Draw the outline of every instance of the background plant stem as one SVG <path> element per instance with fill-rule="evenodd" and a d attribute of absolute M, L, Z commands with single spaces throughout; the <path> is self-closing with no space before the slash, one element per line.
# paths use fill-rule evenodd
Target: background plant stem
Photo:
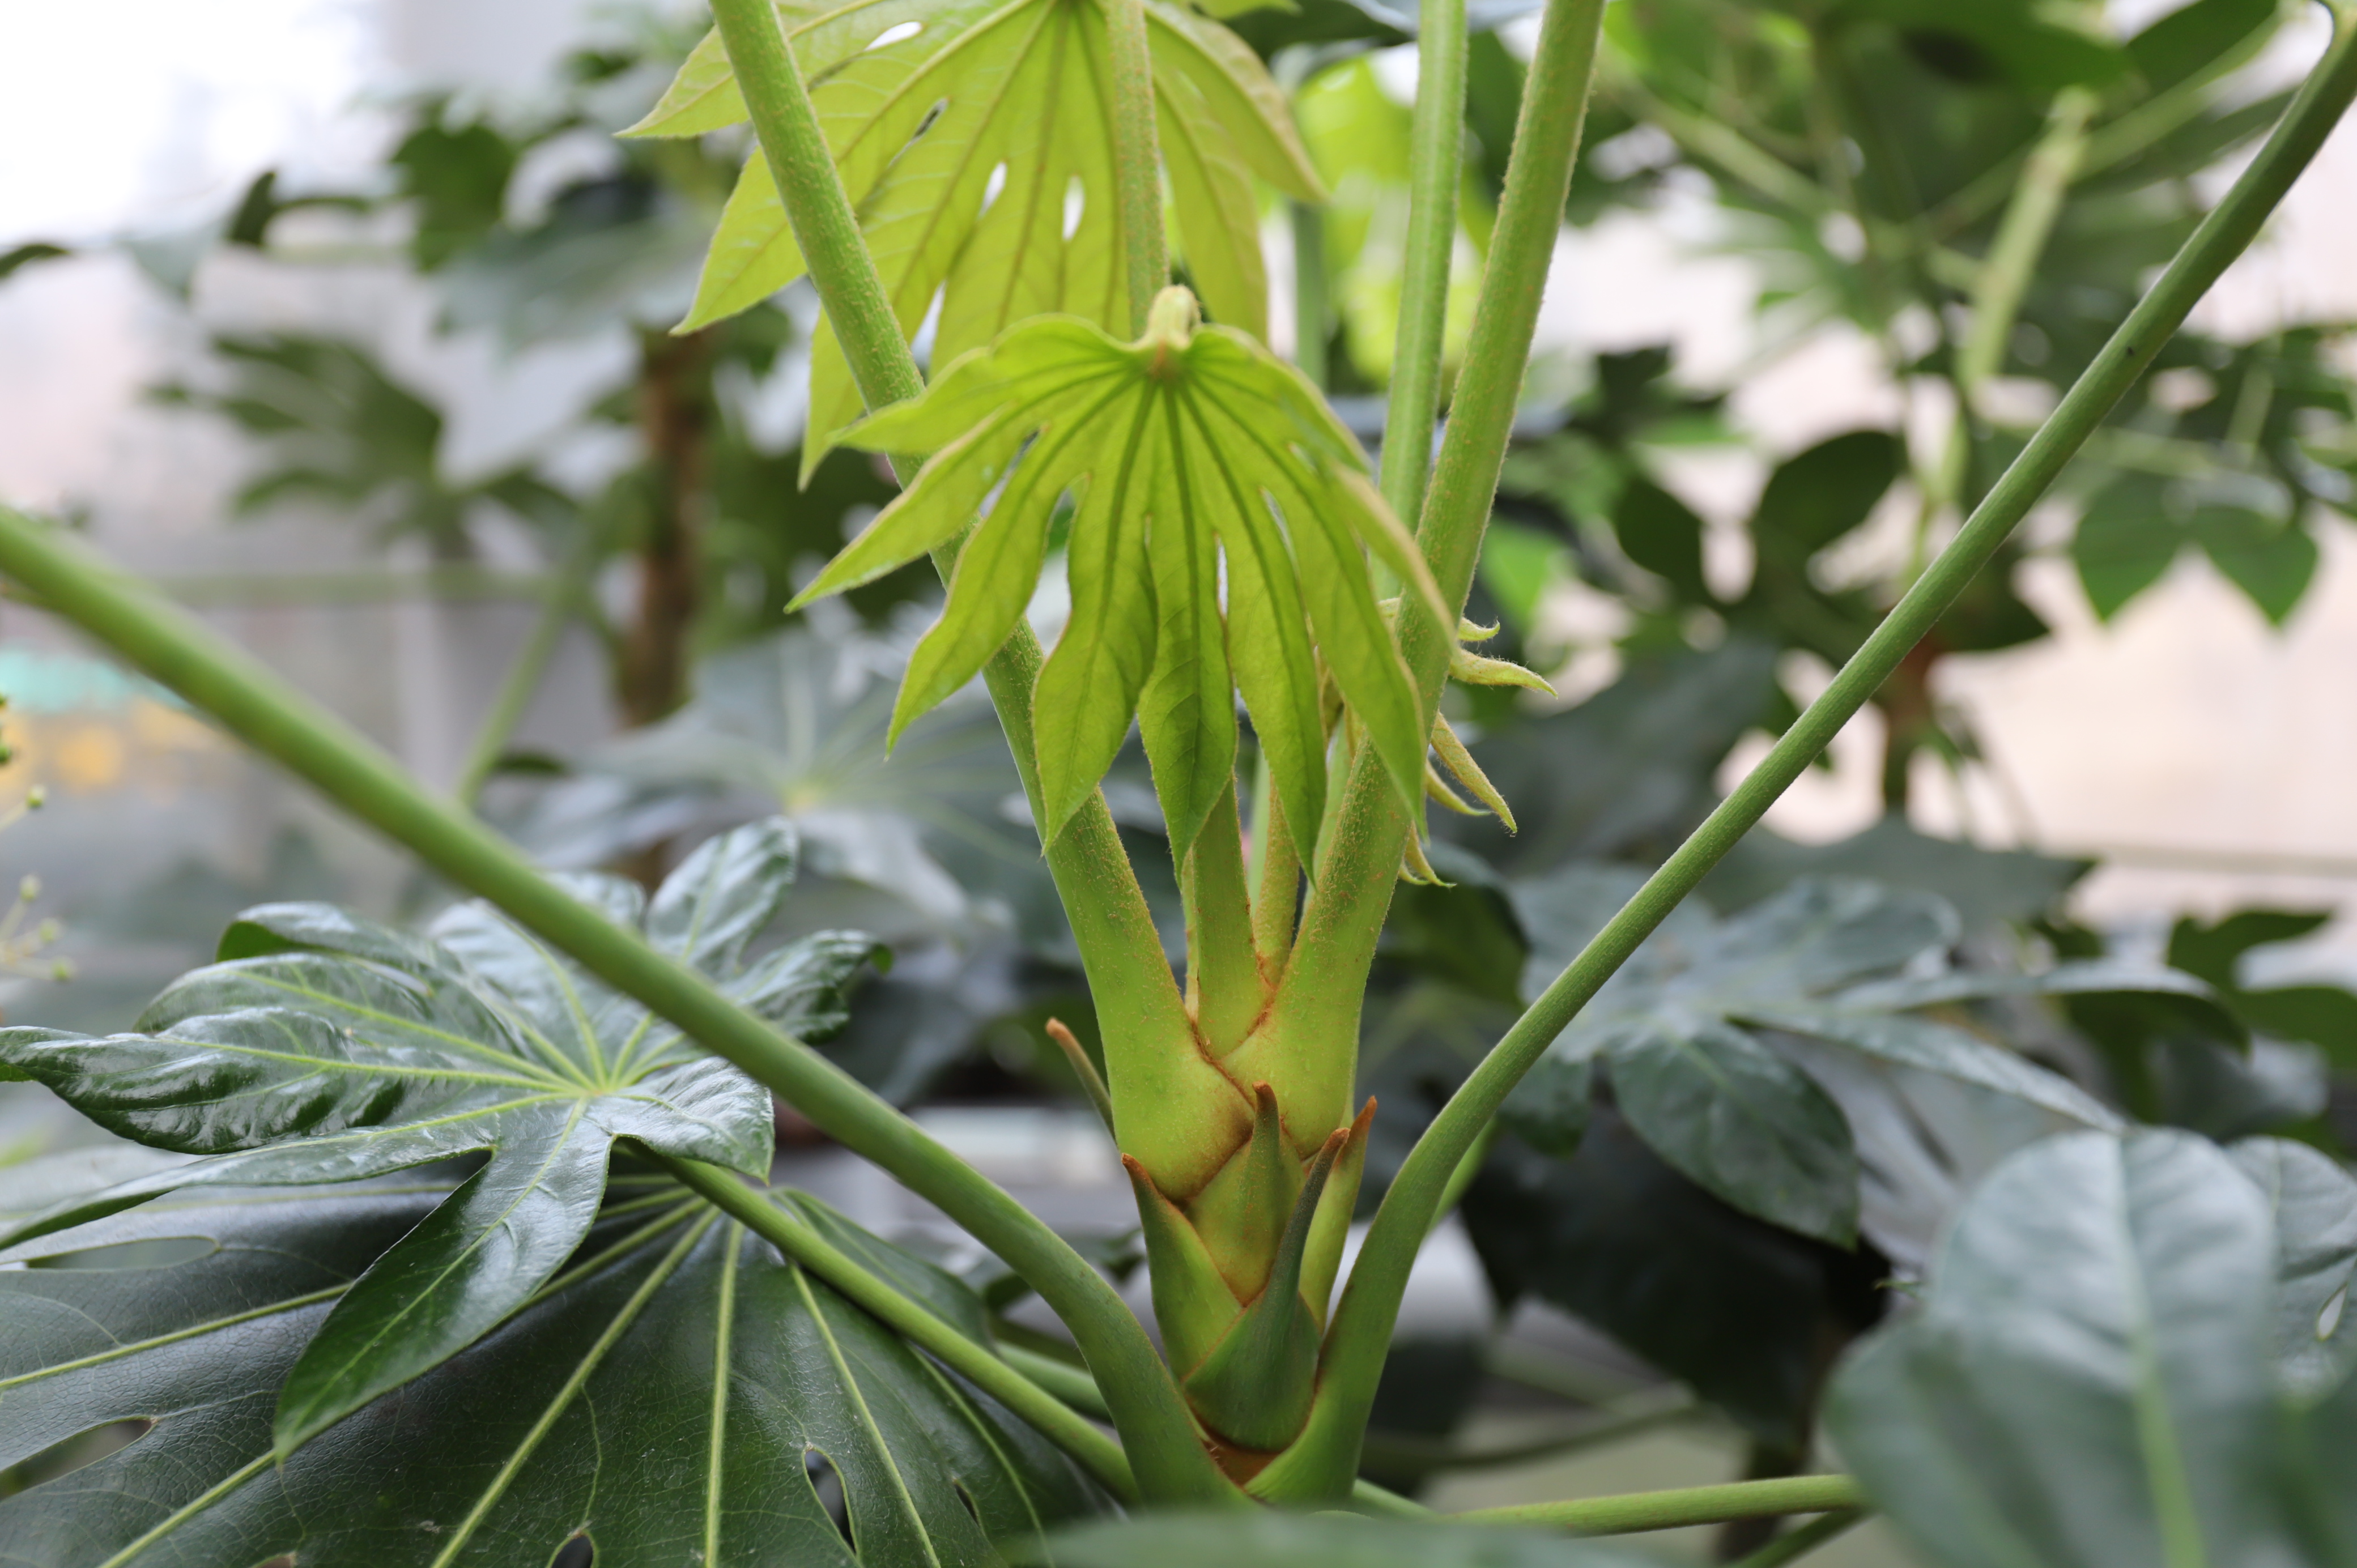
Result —
<path fill-rule="evenodd" d="M 1416 88 L 1411 131 L 1408 230 L 1405 237 L 1401 297 L 1379 474 L 1381 492 L 1402 520 L 1415 519 L 1420 510 L 1431 461 L 1431 433 L 1439 409 L 1447 304 L 1463 159 L 1467 40 L 1464 0 L 1427 0 L 1420 10 Z"/>
<path fill-rule="evenodd" d="M 1339 1408 L 1312 1414 L 1312 1426 L 1331 1419 L 1337 1432 L 1361 1431 L 1410 1267 L 1451 1174 L 1515 1084 L 1590 997 L 1824 748 L 1967 585 L 2147 367 L 2198 300 L 2250 242 L 2357 94 L 2357 27 L 2346 6 L 2337 8 L 2334 41 L 2261 151 L 2179 252 L 1951 542 L 1763 760 L 1642 886 L 1511 1028 L 1428 1126 L 1386 1194 L 1336 1312 L 1321 1374 Z"/>
<path fill-rule="evenodd" d="M 1617 1496 L 1479 1509 L 1448 1516 L 1458 1523 L 1553 1527 L 1589 1535 L 1629 1533 L 1680 1528 L 1768 1515 L 1856 1509 L 1866 1501 L 1857 1483 L 1846 1475 L 1813 1475 Z"/>
<path fill-rule="evenodd" d="M 602 559 L 601 542 L 586 525 L 561 573 L 548 581 L 541 610 L 525 643 L 510 668 L 473 739 L 452 792 L 461 805 L 472 808 L 529 707 Z"/>
<path fill-rule="evenodd" d="M 680 1159 L 650 1151 L 651 1157 L 684 1185 L 764 1239 L 865 1310 L 997 1400 L 1082 1464 L 1103 1485 L 1128 1502 L 1136 1500 L 1135 1481 L 1119 1444 L 1008 1362 L 873 1273 L 829 1241 L 821 1232 L 749 1186 L 737 1174 L 702 1162 Z"/>

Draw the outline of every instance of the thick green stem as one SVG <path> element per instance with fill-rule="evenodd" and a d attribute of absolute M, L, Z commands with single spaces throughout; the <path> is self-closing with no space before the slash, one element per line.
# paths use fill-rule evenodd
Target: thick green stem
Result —
<path fill-rule="evenodd" d="M 1814 1475 L 1598 1498 L 1478 1509 L 1448 1516 L 1457 1522 L 1558 1528 L 1584 1535 L 1620 1534 L 1689 1527 L 1763 1516 L 1857 1509 L 1867 1501 L 1857 1483 L 1846 1475 Z"/>
<path fill-rule="evenodd" d="M 1322 390 L 1330 385 L 1329 354 L 1331 325 L 1324 211 L 1315 204 L 1295 201 L 1288 203 L 1293 241 L 1293 281 L 1296 327 L 1295 362 L 1312 384 Z"/>
<path fill-rule="evenodd" d="M 1245 873 L 1238 806 L 1232 789 L 1212 808 L 1188 856 L 1183 871 L 1188 931 L 1189 984 L 1202 1040 L 1214 1056 L 1223 1055 L 1241 1044 L 1260 1014 L 1266 993 L 1254 941 L 1253 915 Z"/>
<path fill-rule="evenodd" d="M 2244 252 L 2357 94 L 2357 26 L 2344 6 L 2331 47 L 2260 153 L 2185 245 L 1960 531 L 1826 688 L 1749 775 L 1527 1010 L 1429 1124 L 1386 1194 L 1336 1312 L 1321 1372 L 1334 1409 L 1322 1402 L 1311 1424 L 1331 1422 L 1337 1434 L 1361 1431 L 1414 1257 L 1454 1170 L 1516 1083 L 1601 985 L 1833 740 L 1989 560 L 2228 265 Z"/>
<path fill-rule="evenodd" d="M 600 542 L 586 529 L 561 574 L 549 581 L 539 616 L 481 722 L 452 791 L 460 805 L 472 808 L 529 707 L 601 561 Z"/>
<path fill-rule="evenodd" d="M 1533 61 L 1464 362 L 1422 514 L 1419 539 L 1446 605 L 1456 610 L 1465 603 L 1502 461 L 1565 205 L 1597 58 L 1604 0 L 1550 0 Z M 1266 1029 L 1301 1051 L 1351 1050 L 1355 1041 L 1363 989 L 1411 824 L 1379 762 L 1369 755 L 1351 768 L 1321 848 L 1315 885 Z M 1446 673 L 1456 627 L 1435 624 L 1410 596 L 1401 612 L 1401 643 L 1427 714 L 1436 707 Z"/>
<path fill-rule="evenodd" d="M 1419 12 L 1418 73 L 1411 134 L 1408 231 L 1405 239 L 1401 297 L 1380 467 L 1381 492 L 1399 517 L 1413 520 L 1420 510 L 1431 460 L 1431 432 L 1439 409 L 1447 303 L 1463 157 L 1467 38 L 1464 0 L 1427 0 Z"/>
<path fill-rule="evenodd" d="M 1152 67 L 1142 0 L 1104 0 L 1113 105 L 1114 158 L 1123 240 L 1132 337 L 1144 335 L 1152 301 L 1168 281 L 1169 267 L 1164 217 Z"/>
<path fill-rule="evenodd" d="M 586 969 L 774 1090 L 822 1129 L 930 1199 L 1013 1267 L 1060 1316 L 1113 1391 L 1126 1446 L 1148 1496 L 1216 1501 L 1237 1496 L 1199 1444 L 1178 1391 L 1135 1317 L 1104 1280 L 1037 1217 L 834 1065 L 716 992 L 700 974 L 651 948 L 544 876 L 513 845 L 466 812 L 425 789 L 371 742 L 235 646 L 54 529 L 0 507 L 0 571 L 34 590 L 51 611 L 70 620 L 259 752 L 307 780 L 346 811 L 382 832 L 454 885 L 484 897 Z"/>
<path fill-rule="evenodd" d="M 1135 1481 L 1119 1444 L 1017 1368 L 843 1252 L 814 1228 L 755 1190 L 742 1177 L 719 1166 L 653 1154 L 652 1157 L 682 1182 L 897 1332 L 988 1393 L 1070 1454 L 1116 1495 L 1130 1502 L 1136 1499 Z"/>
<path fill-rule="evenodd" d="M 868 406 L 875 409 L 915 396 L 922 385 L 824 143 L 776 13 L 767 0 L 715 0 L 715 16 L 798 242 Z M 1100 791 L 1092 795 L 1045 854 L 1082 955 L 1114 1079 L 1131 1062 L 1148 1079 L 1173 1061 L 1190 1062 L 1197 1052 L 1192 1027 L 1141 889 Z M 1043 654 L 1028 622 L 1022 622 L 985 668 L 985 678 L 1037 822 L 1047 820 L 1038 782 L 1032 702 Z M 945 582 L 954 568 L 956 546 L 933 557 Z M 1157 205 L 1152 232 L 1158 247 L 1161 218 Z"/>

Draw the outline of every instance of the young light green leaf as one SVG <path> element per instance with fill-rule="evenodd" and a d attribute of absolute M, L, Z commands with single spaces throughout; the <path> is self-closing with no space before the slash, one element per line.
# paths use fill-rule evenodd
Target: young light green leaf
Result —
<path fill-rule="evenodd" d="M 156 1147 L 209 1156 L 59 1205 L 17 1225 L 5 1240 L 24 1240 L 188 1187 L 281 1186 L 365 1178 L 486 1151 L 489 1163 L 382 1258 L 340 1300 L 285 1381 L 276 1427 L 284 1451 L 464 1348 L 525 1302 L 574 1252 L 597 1208 L 613 1140 L 764 1173 L 772 1146 L 769 1094 L 735 1068 L 705 1055 L 635 1003 L 596 983 L 479 904 L 453 909 L 422 940 L 320 906 L 282 905 L 250 910 L 223 941 L 234 958 L 183 977 L 146 1011 L 139 1033 L 100 1039 L 41 1030 L 0 1030 L 0 1055 L 110 1130 Z M 831 932 L 791 945 L 748 972 L 739 961 L 745 941 L 777 913 L 795 870 L 792 830 L 775 822 L 737 830 L 703 847 L 663 887 L 647 921 L 650 940 L 776 1017 L 839 1017 L 837 994 L 874 944 Z M 635 885 L 614 878 L 576 878 L 575 891 L 636 926 L 646 902 Z"/>
<path fill-rule="evenodd" d="M 857 584 L 959 532 L 984 508 L 959 560 L 942 618 L 913 652 L 895 715 L 895 731 L 971 681 L 1013 628 L 1034 592 L 1059 499 L 1075 498 L 1070 548 L 1071 618 L 1039 678 L 1037 754 L 1051 839 L 1109 768 L 1133 717 L 1138 715 L 1175 852 L 1182 858 L 1233 767 L 1237 688 L 1260 732 L 1296 841 L 1313 851 L 1325 793 L 1320 661 L 1407 803 L 1420 795 L 1428 730 L 1374 589 L 1369 555 L 1390 566 L 1437 616 L 1439 596 L 1412 542 L 1367 480 L 1363 453 L 1300 376 L 1239 331 L 1196 324 L 1192 295 L 1173 288 L 1160 297 L 1146 338 L 1126 346 L 1069 317 L 1028 322 L 951 368 L 928 392 L 852 427 L 847 442 L 886 451 L 927 436 L 945 443 L 872 528 L 829 565 L 795 603 Z"/>
<path fill-rule="evenodd" d="M 789 38 L 903 333 L 911 335 L 941 298 L 936 362 L 951 361 L 1030 316 L 1060 312 L 1117 328 L 1129 315 L 1114 177 L 1104 12 L 1090 0 L 857 0 L 829 10 L 783 9 Z M 1183 6 L 1148 0 L 1148 45 L 1181 252 L 1212 316 L 1255 337 L 1265 334 L 1266 289 L 1254 177 L 1304 200 L 1322 192 L 1277 89 L 1252 52 L 1215 22 Z M 755 151 L 726 207 L 684 329 L 746 309 L 802 274 L 804 266 L 766 160 Z M 661 102 L 631 134 L 695 135 L 744 119 L 745 110 L 716 35 L 698 45 Z M 808 472 L 862 405 L 829 322 L 814 342 Z"/>

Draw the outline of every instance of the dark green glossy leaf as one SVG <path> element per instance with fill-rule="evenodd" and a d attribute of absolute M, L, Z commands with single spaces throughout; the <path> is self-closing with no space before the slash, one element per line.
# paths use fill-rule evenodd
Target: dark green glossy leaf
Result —
<path fill-rule="evenodd" d="M 1848 1126 L 1839 1111 L 1809 1079 L 1740 1030 L 1706 1022 L 1679 1031 L 1639 1025 L 1613 1033 L 1603 1050 L 1620 1113 L 1650 1145 L 1706 1188 L 1754 1215 L 1805 1235 L 1846 1246 L 1856 1239 L 1859 1176 Z"/>
<path fill-rule="evenodd" d="M 1883 1265 L 1866 1251 L 1847 1252 L 1761 1222 L 1719 1201 L 1663 1162 L 1609 1106 L 1598 1105 L 1572 1157 L 1551 1158 L 1502 1138 L 1463 1204 L 1465 1222 L 1501 1301 L 1535 1294 L 1586 1321 L 1716 1404 L 1763 1443 L 1785 1451 L 1805 1444 L 1827 1352 L 1877 1320 L 1890 1297 L 1878 1284 Z"/>
<path fill-rule="evenodd" d="M 1762 1035 L 1803 1035 L 1882 1061 L 1997 1092 L 2084 1125 L 2116 1126 L 2114 1114 L 2071 1081 L 1961 1027 L 1909 1015 L 1909 1010 L 2017 989 L 2034 992 L 2045 977 L 1966 973 L 1921 979 L 1886 978 L 1954 940 L 1955 916 L 1938 897 L 1859 883 L 1810 879 L 1721 922 L 1689 900 L 1609 980 L 1509 1101 L 1524 1122 L 1544 1122 L 1571 1094 L 1554 1079 L 1573 1063 L 1603 1058 L 1630 1124 L 1683 1173 L 1737 1208 L 1803 1233 L 1846 1243 L 1855 1236 L 1858 1173 L 1851 1131 L 1836 1105 Z M 1576 867 L 1513 886 L 1516 912 L 1532 942 L 1525 993 L 1545 985 L 1633 890 L 1636 874 Z M 2105 974 L 2102 983 L 2124 991 L 2139 984 L 2212 1009 L 2205 988 L 2189 976 Z"/>
<path fill-rule="evenodd" d="M 2294 1563 L 2277 1471 L 2287 1434 L 2268 1353 L 2274 1254 L 2266 1203 L 2227 1155 L 2205 1140 L 2176 1132 L 2142 1132 L 2126 1140 L 2089 1133 L 2047 1141 L 2007 1160 L 1968 1202 L 1941 1253 L 1922 1310 L 1871 1340 L 1834 1380 L 1827 1430 L 1872 1497 L 1930 1562 L 1950 1568 Z"/>
<path fill-rule="evenodd" d="M 599 1563 L 991 1564 L 991 1538 L 1020 1537 L 1103 1506 L 1103 1497 L 1044 1440 L 770 1249 L 663 1179 L 620 1175 L 572 1265 L 475 1346 L 281 1459 L 273 1445 L 273 1395 L 350 1281 L 445 1197 L 447 1184 L 413 1180 L 305 1192 L 184 1195 L 0 1254 L 66 1263 L 0 1272 L 0 1469 L 79 1433 L 135 1416 L 154 1428 L 99 1462 L 0 1501 L 0 1561 L 89 1568 L 207 1568 L 285 1560 L 322 1568 L 449 1568 L 548 1563 L 567 1540 L 586 1535 Z M 982 1307 L 956 1281 L 795 1194 L 779 1199 L 960 1323 L 978 1324 Z M 165 1265 L 74 1266 L 179 1237 L 212 1244 Z"/>
<path fill-rule="evenodd" d="M 16 1228 L 14 1240 L 35 1236 L 186 1187 L 303 1184 L 368 1177 L 482 1151 L 490 1159 L 345 1294 L 286 1380 L 277 1422 L 281 1444 L 288 1448 L 459 1350 L 513 1312 L 574 1252 L 597 1208 L 615 1138 L 755 1173 L 766 1172 L 771 1147 L 770 1096 L 735 1068 L 700 1053 L 637 1004 L 606 989 L 480 904 L 457 907 L 421 938 L 372 925 L 328 906 L 282 905 L 250 910 L 223 941 L 236 958 L 183 977 L 140 1020 L 144 1033 L 97 1039 L 28 1029 L 0 1033 L 0 1053 L 110 1130 L 159 1148 L 210 1156 L 61 1205 Z M 647 929 L 653 944 L 710 972 L 727 990 L 782 1018 L 840 1012 L 839 993 L 873 945 L 837 932 L 804 940 L 748 972 L 738 962 L 745 940 L 776 914 L 795 872 L 791 828 L 772 821 L 707 842 L 658 894 Z M 581 877 L 573 889 L 633 927 L 646 910 L 634 883 Z"/>

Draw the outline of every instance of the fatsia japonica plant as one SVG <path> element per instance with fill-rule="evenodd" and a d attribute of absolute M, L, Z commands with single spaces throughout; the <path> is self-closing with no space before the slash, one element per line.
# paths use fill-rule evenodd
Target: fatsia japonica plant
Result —
<path fill-rule="evenodd" d="M 1343 1243 L 1369 1164 L 1371 1103 L 1354 1099 L 1370 977 L 1397 888 L 1440 884 L 1426 807 L 1512 811 L 1440 713 L 1447 682 L 1538 685 L 1461 619 L 1506 448 L 1597 66 L 1604 0 L 1548 0 L 1535 40 L 1470 328 L 1436 447 L 1469 53 L 1462 0 L 1423 8 L 1408 231 L 1381 466 L 1267 342 L 1255 179 L 1305 203 L 1320 195 L 1271 78 L 1218 20 L 1156 0 L 862 0 L 834 8 L 714 0 L 716 25 L 638 134 L 755 133 L 688 325 L 748 306 L 806 273 L 823 305 L 806 455 L 841 442 L 887 455 L 906 489 L 803 594 L 823 596 L 930 555 L 948 592 L 900 686 L 894 732 L 981 677 L 1087 974 L 1104 1067 L 1073 1046 L 1135 1187 L 1159 1345 L 1092 1263 L 1008 1195 L 813 1050 L 872 942 L 833 933 L 744 957 L 787 896 L 792 833 L 765 823 L 712 841 L 645 902 L 625 883 L 553 879 L 263 668 L 51 529 L 0 512 L 0 573 L 478 897 L 416 936 L 311 906 L 253 910 L 125 1036 L 0 1033 L 0 1072 L 35 1078 L 157 1156 L 122 1183 L 12 1205 L 1 1270 L 11 1331 L 0 1369 L 0 1465 L 130 1422 L 148 1433 L 119 1456 L 0 1502 L 0 1557 L 42 1563 L 469 1562 L 975 1562 L 1039 1550 L 1074 1561 L 1616 1562 L 1603 1549 L 1420 1525 L 1386 1536 L 1273 1509 L 1430 1512 L 1360 1478 L 1370 1412 L 1417 1251 L 1475 1172 L 1501 1110 L 1532 1144 L 1575 1140 L 1599 1067 L 1628 1126 L 1727 1203 L 1839 1247 L 1859 1228 L 1851 1122 L 1874 1110 L 1874 1082 L 1793 1066 L 1831 1048 L 2007 1096 L 2076 1130 L 2021 1153 L 1966 1203 L 1911 1314 L 1835 1380 L 1829 1430 L 1854 1472 L 1518 1507 L 1458 1520 L 1610 1531 L 1822 1512 L 1759 1561 L 1783 1563 L 1878 1506 L 1939 1563 L 2352 1563 L 2351 1392 L 2335 1307 L 2355 1259 L 2345 1172 L 2309 1150 L 2144 1131 L 1975 1028 L 1970 1005 L 2005 991 L 2137 991 L 2082 971 L 2011 983 L 1926 968 L 1955 937 L 1943 906 L 1812 884 L 1724 924 L 1679 906 L 1970 585 L 2261 226 L 2357 93 L 2357 9 L 2331 0 L 2332 41 L 2258 152 L 1950 541 L 1752 772 L 1633 888 L 1584 876 L 1513 893 L 1540 973 L 1530 1001 L 1398 1162 L 1348 1271 Z M 1086 1371 L 1005 1349 L 960 1282 L 767 1180 L 770 1094 L 942 1208 L 1062 1320 Z M 1174 972 L 1100 785 L 1134 725 L 1141 735 L 1185 907 L 1186 961 Z M 129 1296 L 73 1260 L 195 1240 L 175 1292 Z M 1049 651 L 1026 614 L 1060 543 L 1071 612 Z M 1119 1503 L 1148 1516 L 1036 1546 L 1022 1538 Z M 2186 979 L 2143 986 L 2153 1004 L 2210 996 Z M 938 304 L 929 383 L 911 349 Z"/>

